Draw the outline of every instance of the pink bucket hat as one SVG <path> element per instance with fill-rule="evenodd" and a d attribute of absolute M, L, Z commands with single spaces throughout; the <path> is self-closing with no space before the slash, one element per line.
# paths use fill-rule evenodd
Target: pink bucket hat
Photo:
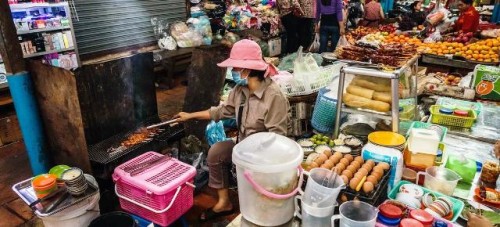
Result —
<path fill-rule="evenodd" d="M 274 66 L 269 64 L 263 60 L 262 53 L 260 46 L 256 42 L 247 39 L 243 39 L 235 43 L 232 48 L 230 53 L 230 57 L 221 63 L 217 64 L 220 67 L 229 67 L 249 69 L 257 70 L 262 71 L 266 71 L 266 76 L 272 76 L 277 74 L 277 70 Z"/>

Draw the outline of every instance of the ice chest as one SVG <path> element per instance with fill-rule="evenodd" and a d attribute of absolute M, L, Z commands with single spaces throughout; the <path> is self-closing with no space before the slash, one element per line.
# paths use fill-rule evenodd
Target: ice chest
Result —
<path fill-rule="evenodd" d="M 179 218 L 191 208 L 193 204 L 194 185 L 192 184 L 196 173 L 196 169 L 189 165 L 181 162 L 174 158 L 166 157 L 163 155 L 153 152 L 147 152 L 115 168 L 113 175 L 113 179 L 115 182 L 115 192 L 119 199 L 121 208 L 126 211 L 144 218 L 162 226 L 168 226 Z"/>

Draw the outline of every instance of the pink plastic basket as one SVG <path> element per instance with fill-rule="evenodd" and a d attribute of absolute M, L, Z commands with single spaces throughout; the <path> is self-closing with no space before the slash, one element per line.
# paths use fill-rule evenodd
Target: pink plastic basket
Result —
<path fill-rule="evenodd" d="M 115 182 L 115 193 L 119 197 L 121 208 L 131 213 L 142 217 L 162 226 L 167 226 L 179 218 L 192 207 L 193 203 L 194 186 L 192 183 L 196 173 L 196 169 L 191 166 L 172 158 L 160 162 L 146 169 L 134 176 L 131 176 L 131 168 L 164 156 L 154 152 L 147 152 L 115 168 L 113 175 L 113 179 Z"/>

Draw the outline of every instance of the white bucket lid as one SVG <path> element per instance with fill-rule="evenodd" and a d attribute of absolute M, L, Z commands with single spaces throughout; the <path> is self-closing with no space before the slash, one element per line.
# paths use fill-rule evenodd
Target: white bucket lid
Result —
<path fill-rule="evenodd" d="M 299 144 L 292 140 L 284 136 L 268 132 L 262 132 L 251 135 L 237 144 L 233 149 L 232 160 L 235 165 L 250 170 L 258 172 L 269 173 L 282 172 L 297 168 L 303 160 L 303 151 Z"/>

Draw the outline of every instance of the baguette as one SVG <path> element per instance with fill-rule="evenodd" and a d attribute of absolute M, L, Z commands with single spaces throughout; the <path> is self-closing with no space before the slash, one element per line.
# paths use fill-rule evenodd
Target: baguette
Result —
<path fill-rule="evenodd" d="M 348 106 L 356 108 L 362 108 L 374 110 L 380 112 L 386 112 L 390 111 L 390 110 L 391 105 L 387 104 L 389 103 L 369 99 L 359 96 L 347 93 L 346 92 L 343 96 L 344 100 L 343 102 Z"/>
<path fill-rule="evenodd" d="M 368 99 L 372 99 L 375 92 L 376 91 L 372 90 L 354 85 L 349 85 L 347 88 L 347 92 L 351 94 L 363 97 Z"/>
<path fill-rule="evenodd" d="M 350 84 L 350 85 L 354 85 L 372 90 L 379 92 L 390 92 L 391 90 L 391 86 L 386 84 L 381 84 L 369 81 L 364 79 L 358 78 L 354 78 Z"/>
<path fill-rule="evenodd" d="M 382 102 L 391 103 L 392 101 L 392 96 L 390 92 L 374 92 L 373 96 L 373 100 L 382 101 Z"/>

